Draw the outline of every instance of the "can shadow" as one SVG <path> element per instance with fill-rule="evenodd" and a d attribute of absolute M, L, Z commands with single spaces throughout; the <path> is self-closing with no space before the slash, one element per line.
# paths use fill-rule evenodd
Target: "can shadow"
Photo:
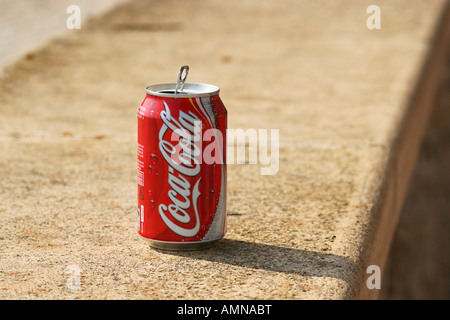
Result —
<path fill-rule="evenodd" d="M 289 248 L 266 244 L 257 243 L 228 239 L 222 239 L 213 247 L 205 250 L 199 251 L 177 252 L 179 251 L 165 251 L 166 253 L 183 257 L 227 264 L 235 266 L 279 272 L 294 274 L 300 274 L 307 277 L 332 277 L 347 280 L 355 274 L 356 268 L 355 263 L 348 258 L 334 254 L 328 253 L 310 251 L 294 248 Z"/>

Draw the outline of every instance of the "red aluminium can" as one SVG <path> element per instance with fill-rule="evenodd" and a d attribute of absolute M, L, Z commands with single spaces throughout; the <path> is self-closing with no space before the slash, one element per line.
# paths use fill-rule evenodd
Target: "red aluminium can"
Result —
<path fill-rule="evenodd" d="M 219 96 L 219 88 L 213 85 L 193 83 L 182 84 L 182 90 L 178 91 L 178 83 L 152 85 L 146 88 L 146 95 L 138 111 L 138 141 L 137 164 L 138 206 L 138 234 L 150 241 L 151 246 L 165 250 L 194 250 L 209 247 L 224 236 L 226 231 L 226 141 L 227 111 Z"/>

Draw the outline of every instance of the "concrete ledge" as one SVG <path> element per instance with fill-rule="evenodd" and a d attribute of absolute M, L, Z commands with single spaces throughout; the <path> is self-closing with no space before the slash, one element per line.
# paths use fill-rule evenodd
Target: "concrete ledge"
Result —
<path fill-rule="evenodd" d="M 433 36 L 429 51 L 413 92 L 410 96 L 404 116 L 399 123 L 397 132 L 393 139 L 384 184 L 379 201 L 380 206 L 375 206 L 372 213 L 373 225 L 371 232 L 372 236 L 366 251 L 366 266 L 370 265 L 372 261 L 377 261 L 380 267 L 384 268 L 398 219 L 408 188 L 411 175 L 415 165 L 426 128 L 433 110 L 437 102 L 438 91 L 443 81 L 450 50 L 450 15 L 450 7 L 448 4 L 439 20 L 436 34 Z M 379 291 L 375 290 L 370 290 L 363 284 L 357 297 L 365 299 L 378 297 Z"/>
<path fill-rule="evenodd" d="M 0 82 L 0 278 L 0 298 L 10 299 L 346 299 L 378 297 L 379 291 L 366 288 L 367 265 L 379 265 L 382 275 L 392 237 L 418 151 L 449 50 L 449 9 L 447 1 L 378 1 L 383 19 L 380 31 L 366 28 L 368 1 L 338 1 L 325 5 L 311 1 L 280 2 L 238 1 L 151 2 L 137 0 L 127 3 L 86 24 L 80 31 L 68 33 L 7 68 Z M 136 112 L 148 84 L 171 81 L 180 65 L 190 64 L 189 81 L 217 84 L 229 113 L 229 128 L 275 128 L 280 130 L 280 163 L 277 175 L 261 177 L 258 165 L 230 165 L 228 184 L 228 235 L 214 248 L 202 252 L 166 253 L 152 250 L 136 233 Z M 79 269 L 80 285 L 77 289 L 67 285 L 74 267 Z"/>

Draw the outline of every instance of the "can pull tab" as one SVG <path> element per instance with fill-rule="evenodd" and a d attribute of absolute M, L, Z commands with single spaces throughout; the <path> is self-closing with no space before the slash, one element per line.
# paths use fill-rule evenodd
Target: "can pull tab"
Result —
<path fill-rule="evenodd" d="M 184 86 L 189 70 L 189 66 L 185 65 L 181 67 L 179 72 L 175 90 L 175 94 L 176 94 L 183 91 Z M 179 92 L 178 90 L 179 88 Z"/>

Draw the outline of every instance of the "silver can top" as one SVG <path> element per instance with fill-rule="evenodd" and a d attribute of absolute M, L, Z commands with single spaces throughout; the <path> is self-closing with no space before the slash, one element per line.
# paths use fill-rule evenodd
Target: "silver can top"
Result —
<path fill-rule="evenodd" d="M 196 97 L 211 96 L 215 95 L 219 93 L 219 88 L 213 85 L 196 83 L 185 83 L 189 70 L 189 66 L 185 65 L 180 68 L 178 76 L 176 83 L 169 83 L 153 85 L 146 87 L 146 91 L 149 95 L 166 97 L 179 98 L 189 98 Z"/>
<path fill-rule="evenodd" d="M 146 87 L 146 91 L 149 95 L 156 96 L 176 98 L 188 98 L 208 96 L 212 96 L 218 94 L 220 90 L 219 87 L 212 85 L 208 84 L 196 83 L 185 83 L 182 91 L 175 92 L 176 83 L 164 83 L 162 84 L 157 84 Z"/>

